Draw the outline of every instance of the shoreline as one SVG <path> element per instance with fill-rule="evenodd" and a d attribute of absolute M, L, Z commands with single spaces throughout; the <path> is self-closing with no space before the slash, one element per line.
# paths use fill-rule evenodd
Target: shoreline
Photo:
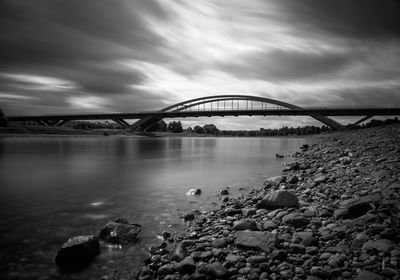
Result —
<path fill-rule="evenodd" d="M 146 137 L 150 138 L 165 137 L 177 138 L 184 137 L 207 137 L 230 138 L 293 138 L 316 137 L 323 137 L 332 134 L 332 132 L 318 134 L 296 135 L 289 135 L 249 136 L 222 135 L 210 134 L 188 133 L 157 132 L 141 133 L 140 132 L 134 133 L 130 131 L 106 129 L 95 129 L 89 130 L 67 129 L 40 128 L 7 127 L 9 128 L 0 128 L 0 138 L 13 137 L 82 137 L 86 136 L 107 137 L 111 136 L 134 137 Z"/>
<path fill-rule="evenodd" d="M 168 233 L 163 233 L 164 239 L 160 244 L 151 248 L 149 257 L 137 273 L 136 279 L 222 279 L 328 279 L 341 277 L 341 279 L 399 279 L 400 251 L 399 213 L 400 209 L 400 147 L 400 125 L 391 125 L 360 130 L 336 132 L 320 136 L 328 139 L 325 143 L 317 144 L 293 154 L 293 161 L 282 175 L 266 181 L 263 187 L 252 189 L 245 195 L 228 199 L 219 208 L 196 217 L 185 231 L 172 236 Z M 282 193 L 289 193 L 290 198 L 281 198 L 286 205 L 272 206 L 268 204 Z"/>

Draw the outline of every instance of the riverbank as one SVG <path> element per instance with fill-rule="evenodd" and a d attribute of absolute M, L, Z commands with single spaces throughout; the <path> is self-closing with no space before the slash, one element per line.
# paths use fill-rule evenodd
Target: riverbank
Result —
<path fill-rule="evenodd" d="M 71 128 L 49 127 L 26 126 L 24 127 L 0 127 L 0 137 L 21 137 L 44 136 L 116 136 L 139 137 L 242 137 L 262 137 L 266 138 L 275 137 L 289 137 L 294 138 L 311 137 L 321 135 L 326 135 L 326 133 L 319 134 L 299 135 L 253 135 L 255 136 L 244 135 L 240 136 L 227 134 L 209 134 L 189 132 L 174 133 L 172 132 L 133 132 L 128 129 L 75 129 Z"/>
<path fill-rule="evenodd" d="M 284 170 L 283 175 L 267 180 L 262 187 L 251 190 L 248 194 L 235 198 L 225 199 L 219 209 L 203 213 L 194 219 L 184 233 L 170 236 L 165 231 L 163 243 L 150 249 L 150 255 L 138 274 L 137 279 L 230 279 L 399 279 L 400 251 L 400 203 L 400 125 L 395 125 L 361 130 L 342 132 L 326 135 L 327 141 L 322 144 L 305 147 L 293 155 L 295 161 Z"/>

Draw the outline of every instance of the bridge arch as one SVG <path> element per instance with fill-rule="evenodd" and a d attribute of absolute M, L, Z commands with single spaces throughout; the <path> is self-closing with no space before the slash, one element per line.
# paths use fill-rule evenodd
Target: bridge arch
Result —
<path fill-rule="evenodd" d="M 283 108 L 292 109 L 303 109 L 303 108 L 292 104 L 269 98 L 255 96 L 245 95 L 218 95 L 216 96 L 209 96 L 191 99 L 168 106 L 160 110 L 159 112 L 178 112 L 194 107 L 201 105 L 216 102 L 225 101 L 254 101 L 267 104 L 271 104 L 279 106 Z M 150 116 L 139 120 L 132 124 L 131 127 L 134 130 L 139 130 L 145 131 L 153 126 L 163 118 L 156 116 Z M 310 116 L 326 125 L 335 129 L 339 129 L 342 127 L 339 123 L 328 117 L 312 113 L 310 113 Z"/>

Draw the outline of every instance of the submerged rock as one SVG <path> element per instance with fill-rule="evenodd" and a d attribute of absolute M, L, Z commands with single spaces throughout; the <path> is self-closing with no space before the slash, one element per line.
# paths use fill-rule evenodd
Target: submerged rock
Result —
<path fill-rule="evenodd" d="M 229 195 L 229 191 L 228 188 L 227 188 L 220 190 L 220 195 Z"/>
<path fill-rule="evenodd" d="M 65 243 L 62 246 L 59 250 L 57 255 L 55 261 L 58 265 L 67 267 L 72 269 L 77 268 L 83 267 L 92 261 L 94 257 L 100 253 L 100 245 L 98 239 L 92 235 L 88 235 L 86 236 L 76 236 L 71 238 Z"/>
<path fill-rule="evenodd" d="M 108 222 L 101 230 L 99 235 L 99 239 L 103 240 L 108 243 L 119 244 L 124 244 L 135 241 L 137 236 L 141 232 L 142 226 L 138 224 L 131 223 L 127 223 L 127 220 L 123 220 L 119 218 L 112 222 Z"/>
<path fill-rule="evenodd" d="M 199 188 L 195 189 L 193 189 L 187 190 L 189 191 L 185 194 L 189 196 L 192 195 L 201 195 L 201 189 L 197 189 Z"/>

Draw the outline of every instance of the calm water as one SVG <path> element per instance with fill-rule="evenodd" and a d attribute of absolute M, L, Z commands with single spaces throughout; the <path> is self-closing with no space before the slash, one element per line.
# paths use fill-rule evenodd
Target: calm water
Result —
<path fill-rule="evenodd" d="M 275 154 L 298 150 L 301 145 L 317 140 L 309 138 L 138 138 L 122 137 L 28 137 L 0 138 L 0 245 L 1 279 L 67 278 L 86 279 L 106 275 L 111 276 L 114 269 L 118 269 L 118 277 L 124 276 L 142 261 L 148 246 L 157 242 L 157 237 L 163 230 L 178 231 L 186 226 L 179 218 L 180 214 L 194 209 L 205 210 L 212 209 L 220 200 L 219 190 L 229 185 L 232 195 L 238 195 L 246 189 L 261 185 L 265 177 L 280 174 L 285 159 L 276 159 Z M 103 247 L 101 254 L 88 269 L 78 274 L 64 275 L 59 273 L 53 261 L 60 245 L 73 235 L 96 234 L 106 222 L 117 217 L 125 217 L 144 226 L 138 243 L 120 249 Z M 202 196 L 188 197 L 185 192 L 192 188 L 202 188 Z"/>

